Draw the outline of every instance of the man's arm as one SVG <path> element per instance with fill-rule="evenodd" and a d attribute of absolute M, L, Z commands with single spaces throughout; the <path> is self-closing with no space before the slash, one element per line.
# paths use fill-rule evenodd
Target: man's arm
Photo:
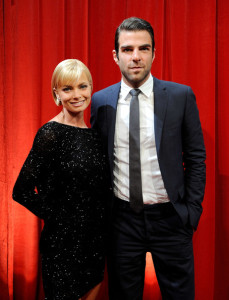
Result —
<path fill-rule="evenodd" d="M 187 205 L 189 213 L 189 218 L 190 224 L 195 230 L 197 227 L 202 210 L 202 203 L 204 196 L 206 177 L 206 168 L 205 163 L 206 155 L 203 136 L 201 125 L 199 118 L 199 114 L 194 93 L 192 92 L 191 88 L 188 88 L 184 119 L 183 124 L 182 140 L 183 144 L 183 157 L 185 177 L 185 198 Z"/>
<path fill-rule="evenodd" d="M 94 95 L 92 96 L 91 105 L 91 117 L 90 119 L 91 127 L 97 129 L 97 112 L 96 103 L 97 105 L 96 96 Z"/>

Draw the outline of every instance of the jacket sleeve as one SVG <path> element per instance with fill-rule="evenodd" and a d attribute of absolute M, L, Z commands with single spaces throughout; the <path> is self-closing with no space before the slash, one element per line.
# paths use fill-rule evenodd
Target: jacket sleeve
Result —
<path fill-rule="evenodd" d="M 183 130 L 182 134 L 183 138 L 183 160 L 184 164 L 185 184 L 185 198 L 187 206 L 189 213 L 189 221 L 191 226 L 196 229 L 197 227 L 202 210 L 202 203 L 204 195 L 206 178 L 206 169 L 205 162 L 206 156 L 203 135 L 201 125 L 199 118 L 199 114 L 198 109 L 196 103 L 195 96 L 190 87 L 189 86 L 187 94 L 187 98 L 183 123 Z"/>
<path fill-rule="evenodd" d="M 97 102 L 96 99 L 96 95 L 94 95 L 92 96 L 91 107 L 91 117 L 90 119 L 91 127 L 95 129 L 99 129 L 97 127 L 97 110 L 96 106 Z"/>

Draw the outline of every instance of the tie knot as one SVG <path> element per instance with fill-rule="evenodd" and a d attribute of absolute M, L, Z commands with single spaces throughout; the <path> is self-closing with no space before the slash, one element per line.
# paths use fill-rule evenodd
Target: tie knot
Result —
<path fill-rule="evenodd" d="M 132 96 L 138 96 L 141 91 L 139 90 L 141 89 L 134 89 L 130 90 L 131 97 Z"/>

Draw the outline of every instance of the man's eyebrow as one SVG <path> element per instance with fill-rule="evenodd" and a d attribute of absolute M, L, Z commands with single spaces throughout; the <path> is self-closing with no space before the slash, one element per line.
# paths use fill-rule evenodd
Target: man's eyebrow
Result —
<path fill-rule="evenodd" d="M 119 47 L 122 49 L 125 48 L 131 48 L 135 46 L 131 45 L 123 45 Z M 150 44 L 143 44 L 139 46 L 139 48 L 144 47 L 150 47 L 151 49 L 152 45 Z"/>
<path fill-rule="evenodd" d="M 151 49 L 152 45 L 150 44 L 144 44 L 139 46 L 140 47 L 150 47 Z"/>
<path fill-rule="evenodd" d="M 131 45 L 124 45 L 120 46 L 121 50 L 123 48 L 134 47 Z"/>

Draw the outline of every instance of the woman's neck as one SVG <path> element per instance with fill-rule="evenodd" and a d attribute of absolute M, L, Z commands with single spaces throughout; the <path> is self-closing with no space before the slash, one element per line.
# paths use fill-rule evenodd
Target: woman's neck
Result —
<path fill-rule="evenodd" d="M 74 126 L 82 128 L 87 128 L 87 126 L 84 120 L 84 116 L 83 112 L 81 112 L 77 114 L 72 114 L 63 110 L 56 116 L 56 117 L 51 120 L 56 121 L 63 124 L 67 125 Z"/>

